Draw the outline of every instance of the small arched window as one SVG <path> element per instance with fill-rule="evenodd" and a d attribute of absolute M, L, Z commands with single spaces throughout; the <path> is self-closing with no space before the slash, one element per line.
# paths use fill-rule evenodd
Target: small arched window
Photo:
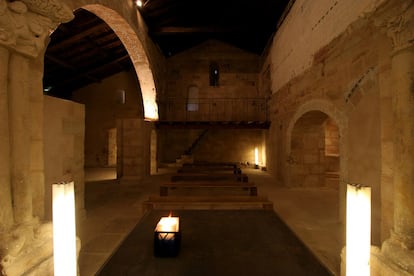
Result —
<path fill-rule="evenodd" d="M 219 86 L 219 67 L 217 63 L 216 62 L 212 62 L 211 61 L 209 70 L 210 82 L 210 86 Z"/>

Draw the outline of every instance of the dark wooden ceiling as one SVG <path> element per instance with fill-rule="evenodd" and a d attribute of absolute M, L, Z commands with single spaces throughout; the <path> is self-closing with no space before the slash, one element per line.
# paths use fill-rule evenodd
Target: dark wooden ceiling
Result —
<path fill-rule="evenodd" d="M 170 56 L 194 46 L 208 39 L 217 39 L 259 55 L 263 53 L 283 14 L 290 1 L 286 0 L 146 0 L 139 10 L 148 26 L 149 35 L 159 46 L 166 57 Z"/>
<path fill-rule="evenodd" d="M 209 39 L 216 39 L 253 53 L 260 55 L 264 52 L 284 15 L 293 2 L 292 0 L 156 0 L 144 0 L 143 6 L 138 8 L 148 27 L 149 36 L 167 58 L 197 45 Z M 117 36 L 107 24 L 95 15 L 83 9 L 78 9 L 75 13 L 75 18 L 70 22 L 60 25 L 53 33 L 45 55 L 44 76 L 44 94 L 70 99 L 72 91 L 93 83 L 97 83 L 114 74 L 124 71 L 132 70 L 132 65 L 127 52 L 122 43 Z"/>

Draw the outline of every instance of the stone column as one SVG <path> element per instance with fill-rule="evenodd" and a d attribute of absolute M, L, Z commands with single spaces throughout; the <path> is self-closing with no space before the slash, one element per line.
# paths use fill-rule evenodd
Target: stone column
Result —
<path fill-rule="evenodd" d="M 10 170 L 9 127 L 8 104 L 8 97 L 7 93 L 8 85 L 8 71 L 9 53 L 8 49 L 0 46 L 0 123 L 0 194 L 0 233 L 7 230 L 12 226 L 14 221 L 13 216 L 10 180 Z"/>
<path fill-rule="evenodd" d="M 414 45 L 396 51 L 392 58 L 393 86 L 394 84 L 393 99 L 394 127 L 395 128 L 394 145 L 395 160 L 394 166 L 394 238 L 400 241 L 405 248 L 410 249 L 414 249 L 414 150 Z"/>
<path fill-rule="evenodd" d="M 30 70 L 31 72 L 30 76 L 27 77 L 30 84 L 29 96 L 30 110 L 30 127 L 31 125 L 30 134 L 31 141 L 30 164 L 30 173 L 29 178 L 32 186 L 33 216 L 43 219 L 45 212 L 45 186 L 50 183 L 45 184 L 44 173 L 44 163 L 43 146 L 44 142 L 43 137 L 43 128 L 44 124 L 43 119 L 44 112 L 43 101 L 43 85 L 42 81 L 44 64 L 43 59 L 44 54 L 42 53 L 39 57 L 31 62 Z"/>
<path fill-rule="evenodd" d="M 28 222 L 32 220 L 32 198 L 31 187 L 29 178 L 30 158 L 30 122 L 28 81 L 25 77 L 30 74 L 29 67 L 29 61 L 25 56 L 13 54 L 10 58 L 9 67 L 11 74 L 9 74 L 9 111 L 10 133 L 11 165 L 11 181 L 13 189 L 14 215 L 16 224 Z"/>
<path fill-rule="evenodd" d="M 392 70 L 392 104 L 394 135 L 394 159 L 393 166 L 394 202 L 394 222 L 390 238 L 383 243 L 380 252 L 374 248 L 371 255 L 372 269 L 375 275 L 414 275 L 414 153 L 414 0 L 393 0 L 387 2 L 374 13 L 374 22 L 385 30 L 392 40 L 393 50 L 391 57 Z"/>

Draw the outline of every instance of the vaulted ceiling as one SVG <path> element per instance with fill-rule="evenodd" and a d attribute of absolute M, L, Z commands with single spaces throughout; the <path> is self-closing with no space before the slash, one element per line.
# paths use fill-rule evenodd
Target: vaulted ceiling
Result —
<path fill-rule="evenodd" d="M 279 24 L 294 0 L 208 0 L 143 0 L 143 7 L 137 7 L 148 27 L 148 35 L 159 48 L 166 58 L 186 50 L 210 39 L 216 39 L 230 44 L 234 46 L 259 55 L 263 54 Z M 53 33 L 45 55 L 44 76 L 44 93 L 53 96 L 70 99 L 72 91 L 93 83 L 98 83 L 105 78 L 122 71 L 132 70 L 132 65 L 127 52 L 118 37 L 106 23 L 95 15 L 85 10 L 82 9 L 75 11 L 75 18 L 70 22 L 60 25 Z"/>

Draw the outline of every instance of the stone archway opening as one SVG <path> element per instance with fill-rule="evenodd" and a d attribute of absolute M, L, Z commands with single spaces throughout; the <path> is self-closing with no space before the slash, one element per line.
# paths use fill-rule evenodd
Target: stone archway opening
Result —
<path fill-rule="evenodd" d="M 292 130 L 291 138 L 290 165 L 290 186 L 295 187 L 315 188 L 318 187 L 322 188 L 339 189 L 340 154 L 339 145 L 339 128 L 335 121 L 325 113 L 320 111 L 309 111 L 304 114 L 296 121 Z"/>

